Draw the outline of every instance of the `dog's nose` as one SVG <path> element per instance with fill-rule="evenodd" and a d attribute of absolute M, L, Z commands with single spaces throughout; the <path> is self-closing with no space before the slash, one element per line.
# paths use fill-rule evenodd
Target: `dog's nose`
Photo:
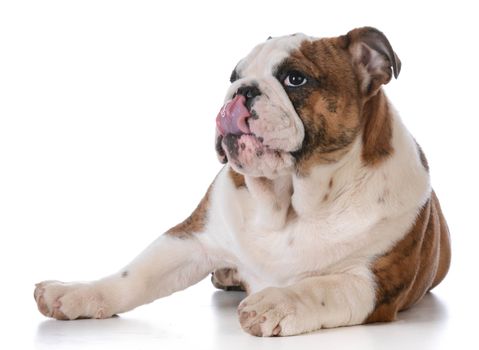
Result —
<path fill-rule="evenodd" d="M 258 87 L 253 85 L 249 86 L 242 86 L 236 91 L 235 95 L 240 95 L 244 96 L 246 100 L 245 104 L 248 109 L 250 109 L 252 100 L 257 96 L 261 95 L 261 93 Z"/>

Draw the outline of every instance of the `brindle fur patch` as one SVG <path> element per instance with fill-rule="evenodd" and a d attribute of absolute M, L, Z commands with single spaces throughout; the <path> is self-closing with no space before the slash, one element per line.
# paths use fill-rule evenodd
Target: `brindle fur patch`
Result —
<path fill-rule="evenodd" d="M 375 276 L 377 286 L 376 291 L 376 304 L 374 310 L 365 321 L 366 323 L 391 321 L 395 319 L 398 312 L 407 309 L 423 297 L 426 293 L 437 285 L 445 276 L 450 266 L 450 253 L 449 232 L 436 195 L 433 191 L 431 197 L 423 207 L 410 232 L 388 252 L 375 260 L 372 266 L 372 271 Z"/>
<path fill-rule="evenodd" d="M 351 62 L 349 53 L 339 46 L 337 38 L 306 41 L 280 65 L 277 75 L 279 79 L 290 70 L 298 70 L 305 73 L 308 81 L 303 87 L 292 89 L 285 89 L 305 128 L 305 135 L 301 150 L 294 153 L 296 159 L 297 173 L 305 176 L 314 165 L 335 162 L 341 158 L 349 150 L 361 127 L 361 117 L 360 113 L 361 99 L 359 88 Z"/>
<path fill-rule="evenodd" d="M 211 185 L 207 192 L 191 215 L 181 223 L 175 226 L 166 232 L 166 234 L 179 238 L 184 239 L 190 238 L 193 234 L 202 232 L 207 222 L 207 218 L 210 199 Z"/>
<path fill-rule="evenodd" d="M 243 175 L 235 171 L 230 167 L 229 170 L 228 174 L 229 176 L 232 180 L 235 186 L 235 188 L 239 188 L 246 187 L 245 179 Z"/>
<path fill-rule="evenodd" d="M 293 154 L 296 159 L 296 171 L 299 176 L 306 176 L 314 165 L 336 162 L 349 151 L 354 140 L 362 133 L 363 149 L 362 157 L 365 165 L 374 166 L 391 155 L 393 151 L 391 144 L 392 132 L 391 117 L 386 98 L 381 90 L 366 94 L 361 90 L 362 78 L 358 73 L 357 63 L 352 56 L 348 46 L 355 44 L 355 36 L 350 37 L 329 38 L 303 42 L 300 47 L 279 65 L 275 76 L 282 82 L 289 72 L 296 70 L 302 72 L 308 81 L 303 86 L 293 88 L 285 87 L 286 92 L 303 123 L 305 134 L 301 149 Z M 390 67 L 385 67 L 385 71 L 391 71 Z M 380 82 L 387 83 L 387 79 Z"/>
<path fill-rule="evenodd" d="M 393 152 L 393 148 L 391 144 L 392 134 L 392 125 L 391 117 L 387 100 L 382 90 L 380 90 L 377 94 L 367 101 L 363 109 L 363 115 L 364 125 L 362 137 L 363 148 L 362 151 L 362 159 L 365 165 L 373 166 L 378 164 L 387 157 L 391 156 Z"/>

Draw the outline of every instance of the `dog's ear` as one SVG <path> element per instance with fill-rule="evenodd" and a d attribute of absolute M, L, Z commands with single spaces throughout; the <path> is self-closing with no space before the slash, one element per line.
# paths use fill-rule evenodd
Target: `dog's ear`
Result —
<path fill-rule="evenodd" d="M 355 29 L 349 32 L 344 36 L 340 37 L 344 46 L 349 52 L 352 58 L 353 64 L 361 81 L 361 90 L 364 95 L 368 97 L 375 95 L 381 86 L 388 83 L 391 79 L 393 74 L 397 79 L 401 68 L 401 61 L 393 50 L 391 45 L 385 35 L 380 31 L 371 27 L 364 27 Z"/>

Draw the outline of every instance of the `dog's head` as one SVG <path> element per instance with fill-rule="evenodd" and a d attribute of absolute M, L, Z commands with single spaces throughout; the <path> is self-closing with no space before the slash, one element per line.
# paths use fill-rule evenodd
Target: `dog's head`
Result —
<path fill-rule="evenodd" d="M 379 93 L 382 84 L 388 83 L 393 75 L 397 78 L 401 64 L 384 34 L 373 28 L 366 27 L 353 30 L 341 37 L 316 39 L 300 34 L 269 39 L 253 49 L 251 53 L 238 63 L 231 76 L 231 85 L 227 93 L 225 102 L 217 117 L 216 148 L 220 161 L 229 163 L 237 171 L 246 175 L 273 178 L 300 169 L 305 169 L 305 164 L 313 162 L 334 162 L 344 156 L 365 125 L 363 110 L 366 102 Z"/>

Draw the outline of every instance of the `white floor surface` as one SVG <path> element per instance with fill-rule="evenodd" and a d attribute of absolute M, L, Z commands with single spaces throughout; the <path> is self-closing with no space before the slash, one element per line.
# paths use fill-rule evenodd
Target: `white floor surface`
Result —
<path fill-rule="evenodd" d="M 422 349 L 453 349 L 457 341 L 472 341 L 475 327 L 472 310 L 477 307 L 472 304 L 468 310 L 468 299 L 448 298 L 454 294 L 446 287 L 439 287 L 435 293 L 430 293 L 417 305 L 411 309 L 401 313 L 397 321 L 392 323 L 349 327 L 318 331 L 314 333 L 300 336 L 280 338 L 257 338 L 244 333 L 241 329 L 237 319 L 236 308 L 245 293 L 217 291 L 207 279 L 195 286 L 115 318 L 104 320 L 59 321 L 47 319 L 34 310 L 33 298 L 19 307 L 13 317 L 4 316 L 2 329 L 6 330 L 2 342 L 9 345 L 5 349 L 135 349 L 193 349 L 198 350 L 233 349 L 357 349 Z M 474 348 L 474 342 L 469 342 L 470 348 Z M 23 313 L 30 317 L 21 317 Z"/>

